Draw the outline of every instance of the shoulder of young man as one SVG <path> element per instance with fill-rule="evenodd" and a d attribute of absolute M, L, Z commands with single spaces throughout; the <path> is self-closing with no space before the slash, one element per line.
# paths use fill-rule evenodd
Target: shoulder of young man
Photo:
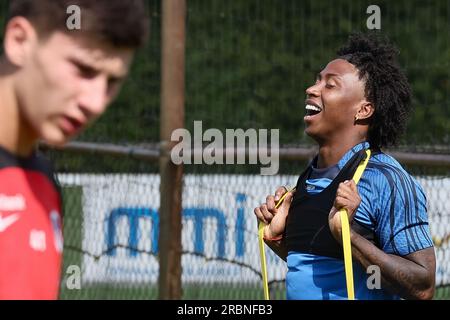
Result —
<path fill-rule="evenodd" d="M 27 171 L 33 171 L 38 172 L 42 174 L 50 181 L 51 181 L 57 190 L 60 191 L 60 187 L 55 174 L 54 167 L 51 161 L 40 152 L 38 151 L 34 152 L 30 157 L 26 158 L 22 158 L 15 156 L 4 149 L 0 147 L 0 170 L 4 169 L 11 168 Z"/>
<path fill-rule="evenodd" d="M 361 187 L 365 189 L 367 194 L 368 193 L 376 195 L 378 201 L 400 201 L 406 196 L 414 198 L 426 198 L 422 187 L 416 179 L 409 173 L 402 166 L 396 159 L 389 155 L 381 152 L 380 152 L 373 155 L 370 160 L 360 182 Z M 403 196 L 398 197 L 399 194 Z"/>

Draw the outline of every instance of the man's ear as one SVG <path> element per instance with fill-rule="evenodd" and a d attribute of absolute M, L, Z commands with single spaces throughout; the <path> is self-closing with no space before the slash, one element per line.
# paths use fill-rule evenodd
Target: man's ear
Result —
<path fill-rule="evenodd" d="M 375 110 L 373 105 L 371 102 L 365 101 L 360 105 L 360 107 L 355 116 L 355 120 L 365 120 L 370 118 L 373 114 Z"/>
<path fill-rule="evenodd" d="M 9 62 L 17 67 L 21 67 L 25 64 L 31 50 L 37 41 L 37 35 L 35 29 L 29 21 L 23 17 L 13 17 L 8 23 L 6 27 L 5 35 L 4 40 L 4 50 L 6 58 Z"/>

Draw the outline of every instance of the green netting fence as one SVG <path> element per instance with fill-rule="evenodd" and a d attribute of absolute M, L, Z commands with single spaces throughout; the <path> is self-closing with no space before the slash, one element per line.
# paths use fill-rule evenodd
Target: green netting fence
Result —
<path fill-rule="evenodd" d="M 195 120 L 202 120 L 204 128 L 280 129 L 280 144 L 284 147 L 310 147 L 313 143 L 303 132 L 305 89 L 313 82 L 315 75 L 335 54 L 351 31 L 366 31 L 368 1 L 266 0 L 227 1 L 213 0 L 187 0 L 186 76 L 186 127 L 191 131 Z M 133 155 L 113 156 L 107 153 L 81 151 L 77 152 L 46 150 L 46 154 L 54 160 L 63 189 L 64 201 L 64 265 L 61 284 L 61 299 L 156 299 L 158 295 L 158 239 L 159 178 L 157 161 L 146 161 Z M 306 164 L 305 160 L 284 160 L 280 162 L 279 174 L 272 177 L 259 176 L 259 165 L 185 165 L 183 197 L 183 299 L 262 299 L 255 224 L 252 211 L 277 185 L 294 183 L 298 174 Z M 381 10 L 381 29 L 400 49 L 400 62 L 406 71 L 414 92 L 414 113 L 410 119 L 405 137 L 397 150 L 419 154 L 450 155 L 450 44 L 450 5 L 448 1 L 399 0 L 376 2 Z M 159 149 L 161 72 L 161 1 L 148 0 L 148 6 L 152 20 L 150 42 L 138 53 L 129 78 L 119 98 L 95 125 L 77 139 L 81 142 L 103 143 L 153 150 Z M 437 166 L 426 162 L 408 166 L 408 170 L 421 182 L 427 194 L 431 230 L 435 240 L 438 261 L 436 298 L 450 298 L 450 244 L 450 175 L 448 166 Z M 269 276 L 272 298 L 284 299 L 285 267 L 277 258 L 269 254 Z M 79 266 L 81 270 L 81 289 L 68 289 L 68 266 Z M 8 0 L 0 3 L 0 22 L 4 22 Z"/>

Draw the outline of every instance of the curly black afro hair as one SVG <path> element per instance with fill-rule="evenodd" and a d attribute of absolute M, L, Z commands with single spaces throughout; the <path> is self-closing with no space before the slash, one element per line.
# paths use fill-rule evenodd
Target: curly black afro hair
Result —
<path fill-rule="evenodd" d="M 408 117 L 411 110 L 411 89 L 406 76 L 400 68 L 396 60 L 399 52 L 387 39 L 376 32 L 368 33 L 355 33 L 350 36 L 347 43 L 341 48 L 337 52 L 340 58 L 344 59 L 355 66 L 359 71 L 359 77 L 365 81 L 365 95 L 367 100 L 372 103 L 375 109 L 374 113 L 370 120 L 368 136 L 368 140 L 372 147 L 379 148 L 397 144 L 406 127 Z"/>

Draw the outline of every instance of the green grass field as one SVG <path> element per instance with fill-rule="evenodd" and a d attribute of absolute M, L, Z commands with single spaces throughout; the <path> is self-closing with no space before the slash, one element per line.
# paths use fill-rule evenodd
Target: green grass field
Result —
<path fill-rule="evenodd" d="M 67 300 L 123 300 L 151 300 L 158 299 L 158 291 L 156 286 L 143 287 L 139 287 L 111 285 L 99 285 L 83 288 L 80 290 L 62 290 L 60 299 Z M 257 287 L 241 287 L 237 288 L 232 286 L 222 285 L 202 285 L 186 285 L 183 289 L 183 300 L 263 300 L 262 289 Z M 450 300 L 450 287 L 436 289 L 435 300 Z M 271 290 L 271 300 L 284 300 L 285 296 L 284 289 L 280 288 L 276 290 Z"/>

